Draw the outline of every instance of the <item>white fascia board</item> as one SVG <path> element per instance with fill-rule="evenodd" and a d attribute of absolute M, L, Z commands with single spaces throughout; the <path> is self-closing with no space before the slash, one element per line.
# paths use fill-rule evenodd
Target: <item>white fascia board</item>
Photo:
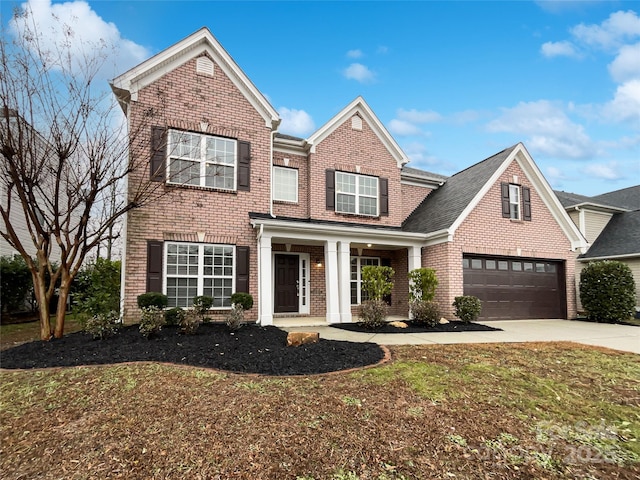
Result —
<path fill-rule="evenodd" d="M 316 145 L 322 142 L 328 136 L 339 126 L 356 113 L 360 113 L 364 118 L 397 162 L 398 169 L 410 161 L 407 156 L 378 118 L 361 96 L 359 96 L 308 138 L 308 142 L 310 146 L 311 153 L 315 153 Z"/>
<path fill-rule="evenodd" d="M 445 182 L 437 182 L 429 180 L 425 180 L 419 181 L 415 180 L 413 179 L 401 179 L 401 184 L 403 185 L 416 186 L 425 188 L 429 188 L 434 190 L 442 186 Z"/>
<path fill-rule="evenodd" d="M 425 247 L 431 246 L 443 243 L 452 242 L 454 237 L 453 233 L 448 229 L 444 229 L 428 234 L 426 240 L 424 244 Z"/>
<path fill-rule="evenodd" d="M 588 202 L 584 202 L 580 203 L 566 207 L 565 206 L 565 210 L 577 210 L 581 209 L 584 210 L 588 210 L 594 213 L 611 213 L 609 214 L 625 212 L 630 210 L 624 208 L 609 206 Z"/>
<path fill-rule="evenodd" d="M 280 118 L 277 112 L 236 63 L 226 50 L 215 38 L 208 28 L 204 27 L 170 47 L 157 54 L 121 75 L 115 78 L 111 83 L 113 89 L 128 92 L 132 99 L 136 99 L 138 91 L 189 60 L 206 52 L 218 65 L 239 89 L 256 110 L 261 114 L 268 128 L 276 129 L 280 122 Z"/>
<path fill-rule="evenodd" d="M 303 140 L 299 141 L 287 139 L 277 138 L 277 136 L 274 140 L 274 151 L 287 154 L 302 156 L 306 157 L 307 153 L 306 146 L 306 141 Z"/>
<path fill-rule="evenodd" d="M 425 234 L 406 232 L 343 226 L 319 224 L 313 224 L 302 222 L 280 221 L 276 219 L 254 219 L 250 221 L 253 228 L 260 227 L 263 235 L 278 236 L 285 236 L 293 240 L 310 240 L 321 241 L 329 239 L 343 240 L 346 236 L 351 243 L 383 243 L 395 246 L 424 246 Z"/>
<path fill-rule="evenodd" d="M 611 260 L 617 260 L 635 258 L 640 257 L 640 252 L 635 253 L 618 255 L 603 256 L 588 258 L 578 258 L 577 260 L 582 263 L 587 263 L 592 261 Z"/>

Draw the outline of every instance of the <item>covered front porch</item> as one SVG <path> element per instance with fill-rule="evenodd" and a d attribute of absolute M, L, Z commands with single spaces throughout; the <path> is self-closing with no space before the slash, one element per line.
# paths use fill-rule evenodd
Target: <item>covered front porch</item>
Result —
<path fill-rule="evenodd" d="M 357 321 L 359 305 L 363 299 L 360 274 L 362 267 L 366 265 L 388 265 L 395 270 L 395 285 L 390 301 L 390 314 L 405 319 L 408 312 L 408 272 L 421 266 L 421 247 L 424 235 L 404 232 L 398 228 L 383 228 L 332 222 L 316 222 L 268 217 L 252 219 L 252 225 L 257 230 L 258 250 L 258 322 L 263 325 L 283 324 L 320 325 Z"/>

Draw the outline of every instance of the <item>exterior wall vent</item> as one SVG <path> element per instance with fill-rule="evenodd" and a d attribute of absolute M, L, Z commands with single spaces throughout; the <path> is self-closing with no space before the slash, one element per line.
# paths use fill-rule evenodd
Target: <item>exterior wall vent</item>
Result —
<path fill-rule="evenodd" d="M 351 120 L 352 120 L 352 129 L 355 130 L 361 131 L 362 129 L 362 120 L 359 116 L 355 115 L 354 115 Z"/>
<path fill-rule="evenodd" d="M 196 73 L 201 75 L 214 76 L 214 64 L 212 60 L 205 56 L 201 56 L 196 59 Z"/>

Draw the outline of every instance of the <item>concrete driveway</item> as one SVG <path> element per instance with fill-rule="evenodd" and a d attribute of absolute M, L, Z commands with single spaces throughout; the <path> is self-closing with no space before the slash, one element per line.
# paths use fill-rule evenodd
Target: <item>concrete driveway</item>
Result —
<path fill-rule="evenodd" d="M 552 341 L 569 341 L 583 344 L 603 347 L 640 354 L 640 327 L 564 320 L 513 320 L 488 322 L 487 324 L 503 330 L 500 331 L 402 334 L 404 333 L 391 334 L 357 333 L 326 326 L 284 327 L 288 331 L 308 331 L 319 332 L 321 338 L 336 340 L 345 340 L 357 342 L 372 342 L 385 345 L 420 344 L 494 343 L 506 343 Z"/>

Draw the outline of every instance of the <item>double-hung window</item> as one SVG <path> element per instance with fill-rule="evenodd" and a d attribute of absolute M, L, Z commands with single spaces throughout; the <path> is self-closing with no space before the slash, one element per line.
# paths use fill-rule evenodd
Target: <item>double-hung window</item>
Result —
<path fill-rule="evenodd" d="M 296 169 L 274 166 L 273 169 L 273 200 L 278 201 L 283 201 L 297 203 L 298 201 L 298 170 Z"/>
<path fill-rule="evenodd" d="M 350 272 L 351 270 L 351 304 L 356 305 L 361 303 L 367 299 L 367 295 L 362 289 L 362 268 L 366 266 L 380 266 L 380 259 L 375 257 L 351 257 Z"/>
<path fill-rule="evenodd" d="M 168 307 L 191 307 L 195 296 L 206 295 L 214 298 L 213 308 L 224 308 L 231 307 L 230 297 L 233 292 L 235 247 L 231 245 L 176 243 L 167 242 L 165 256 L 165 276 L 166 294 L 168 298 Z"/>
<path fill-rule="evenodd" d="M 168 142 L 169 172 L 169 183 L 175 183 L 231 190 L 235 189 L 236 182 L 237 146 L 236 140 L 208 135 L 174 130 L 170 130 Z"/>
<path fill-rule="evenodd" d="M 378 178 L 369 176 L 340 172 L 336 172 L 335 185 L 336 196 L 335 209 L 338 212 L 374 216 L 378 216 L 378 195 L 379 191 Z"/>
<path fill-rule="evenodd" d="M 510 218 L 516 220 L 521 220 L 520 203 L 520 185 L 509 184 L 509 194 L 510 214 Z"/>

